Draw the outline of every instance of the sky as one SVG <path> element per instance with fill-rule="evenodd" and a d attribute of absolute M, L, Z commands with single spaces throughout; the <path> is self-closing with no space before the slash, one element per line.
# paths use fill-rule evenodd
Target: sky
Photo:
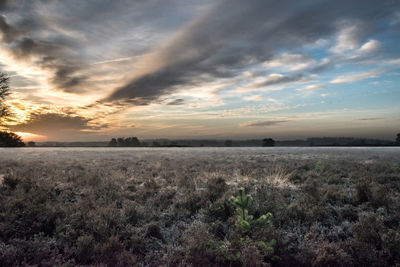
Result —
<path fill-rule="evenodd" d="M 319 136 L 350 136 L 393 140 L 400 129 L 400 0 L 394 0 L 201 0 L 67 0 L 0 0 L 0 71 L 9 74 L 11 93 L 8 103 L 15 118 L 7 123 L 9 129 L 20 134 L 27 141 L 90 141 L 108 140 L 112 137 L 136 136 L 140 139 L 162 138 L 225 139 L 247 139 L 271 137 L 278 140 L 297 139 Z"/>

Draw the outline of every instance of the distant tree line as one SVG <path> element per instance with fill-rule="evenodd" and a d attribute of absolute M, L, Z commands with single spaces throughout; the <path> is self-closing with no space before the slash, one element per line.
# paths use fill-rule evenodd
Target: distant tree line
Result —
<path fill-rule="evenodd" d="M 374 139 L 354 138 L 348 137 L 315 137 L 304 140 L 296 140 L 276 141 L 272 138 L 257 139 L 251 140 L 189 140 L 191 139 L 183 140 L 171 140 L 165 139 L 149 140 L 142 142 L 139 141 L 137 137 L 119 138 L 112 138 L 108 145 L 112 147 L 192 147 L 235 147 L 258 146 L 268 147 L 281 146 L 294 146 L 298 147 L 317 146 L 349 147 L 354 146 L 400 146 L 400 133 L 398 133 L 395 141 L 391 141 Z"/>
<path fill-rule="evenodd" d="M 366 146 L 396 146 L 400 145 L 400 133 L 399 133 L 395 142 L 391 141 L 374 139 L 356 138 L 336 137 L 338 138 L 330 137 L 319 137 L 309 138 L 305 141 L 308 145 L 309 146 L 334 146 L 332 147 L 346 146 L 350 147 L 355 146 L 361 146 L 359 147 Z"/>
<path fill-rule="evenodd" d="M 396 145 L 399 146 L 400 146 L 400 133 L 398 133 L 397 136 L 396 141 Z"/>
<path fill-rule="evenodd" d="M 137 137 L 128 137 L 126 138 L 112 138 L 109 143 L 108 146 L 113 147 L 138 147 L 142 145 Z"/>
<path fill-rule="evenodd" d="M 36 145 L 36 143 L 32 141 L 29 141 L 27 144 L 28 147 L 35 147 Z"/>
<path fill-rule="evenodd" d="M 271 147 L 275 146 L 275 140 L 271 138 L 266 138 L 262 140 L 262 146 L 265 147 Z"/>

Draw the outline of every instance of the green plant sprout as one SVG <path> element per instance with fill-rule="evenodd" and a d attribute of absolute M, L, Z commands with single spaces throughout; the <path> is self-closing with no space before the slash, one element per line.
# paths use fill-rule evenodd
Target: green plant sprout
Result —
<path fill-rule="evenodd" d="M 315 166 L 315 170 L 317 173 L 321 173 L 323 172 L 325 167 L 322 161 L 320 160 L 316 162 Z"/>
<path fill-rule="evenodd" d="M 395 163 L 392 164 L 392 169 L 395 171 L 399 170 L 399 164 L 395 162 Z"/>
<path fill-rule="evenodd" d="M 260 241 L 257 243 L 258 247 L 258 248 L 262 250 L 268 254 L 273 254 L 274 252 L 274 247 L 275 247 L 277 242 L 275 241 L 277 240 L 273 239 L 268 242 Z"/>
<path fill-rule="evenodd" d="M 248 208 L 251 204 L 253 199 L 249 194 L 244 194 L 244 188 L 239 188 L 237 197 L 233 196 L 229 198 L 229 202 L 236 207 L 236 211 L 238 216 L 235 224 L 241 229 L 243 233 L 248 232 L 251 228 L 253 226 L 265 227 L 271 224 L 272 213 L 269 212 L 259 217 L 258 219 L 254 220 L 252 215 L 248 215 Z"/>
<path fill-rule="evenodd" d="M 235 225 L 241 229 L 242 233 L 246 233 L 251 230 L 252 227 L 256 226 L 261 227 L 265 227 L 271 224 L 272 213 L 269 212 L 265 214 L 254 220 L 252 215 L 249 216 L 248 209 L 254 199 L 248 194 L 244 194 L 244 187 L 239 188 L 236 198 L 233 196 L 229 198 L 229 202 L 236 207 L 237 219 Z M 277 241 L 273 239 L 267 242 L 263 241 L 257 241 L 257 247 L 267 255 L 273 255 Z M 272 259 L 275 260 L 279 260 L 279 256 L 273 256 Z M 245 239 L 241 238 L 241 243 L 243 243 Z"/>

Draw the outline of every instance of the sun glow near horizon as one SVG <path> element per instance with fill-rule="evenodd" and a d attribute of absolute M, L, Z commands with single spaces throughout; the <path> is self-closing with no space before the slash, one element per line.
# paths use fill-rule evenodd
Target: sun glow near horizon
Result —
<path fill-rule="evenodd" d="M 27 140 L 81 141 L 107 139 L 117 136 L 136 136 L 144 139 L 156 137 L 181 138 L 256 138 L 268 136 L 278 139 L 318 136 L 347 136 L 392 139 L 398 131 L 400 112 L 398 101 L 400 97 L 400 51 L 399 47 L 400 1 L 369 2 L 352 0 L 325 1 L 323 5 L 317 1 L 277 1 L 242 0 L 196 1 L 176 0 L 133 2 L 114 0 L 110 6 L 109 1 L 15 1 L 0 3 L 0 69 L 10 76 L 10 110 L 15 116 L 8 126 L 11 131 L 21 132 Z"/>
<path fill-rule="evenodd" d="M 19 135 L 23 140 L 24 142 L 35 141 L 35 142 L 46 141 L 48 137 L 41 135 L 25 132 L 15 132 L 15 134 Z"/>

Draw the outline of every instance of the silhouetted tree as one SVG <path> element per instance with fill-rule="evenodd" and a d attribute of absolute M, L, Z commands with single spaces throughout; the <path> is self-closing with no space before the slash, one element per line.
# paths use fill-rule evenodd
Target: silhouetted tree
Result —
<path fill-rule="evenodd" d="M 112 138 L 110 141 L 108 145 L 109 146 L 114 147 L 118 146 L 119 147 L 137 147 L 141 145 L 141 144 L 138 138 L 136 137 L 129 137 L 127 138 L 116 138 L 118 139 Z"/>
<path fill-rule="evenodd" d="M 135 147 L 140 146 L 140 142 L 137 137 L 129 137 L 125 139 L 125 145 L 131 147 Z"/>
<path fill-rule="evenodd" d="M 396 141 L 396 145 L 400 146 L 400 133 L 398 133 L 397 136 Z"/>
<path fill-rule="evenodd" d="M 4 127 L 3 123 L 6 118 L 9 117 L 10 113 L 8 107 L 5 102 L 6 97 L 10 94 L 9 87 L 9 77 L 4 73 L 0 73 L 0 128 Z M 23 142 L 21 137 L 14 133 L 6 131 L 1 131 L 0 134 L 0 147 L 20 147 L 25 146 L 24 142 Z"/>
<path fill-rule="evenodd" d="M 25 143 L 23 142 L 21 137 L 16 134 L 11 132 L 7 132 L 3 131 L 4 132 L 0 132 L 0 147 L 21 147 L 25 146 Z"/>
<path fill-rule="evenodd" d="M 232 147 L 232 140 L 226 140 L 224 143 L 225 147 Z"/>
<path fill-rule="evenodd" d="M 118 138 L 117 140 L 118 146 L 122 147 L 125 146 L 125 139 L 123 138 Z"/>
<path fill-rule="evenodd" d="M 115 147 L 119 144 L 118 143 L 116 139 L 114 138 L 112 138 L 109 143 L 108 146 Z"/>
<path fill-rule="evenodd" d="M 262 146 L 267 147 L 273 147 L 275 145 L 275 141 L 271 138 L 266 138 L 262 140 Z"/>
<path fill-rule="evenodd" d="M 0 73 L 0 124 L 8 115 L 9 117 L 9 111 L 8 107 L 5 103 L 5 98 L 10 94 L 9 89 L 9 78 L 6 74 L 2 73 Z"/>

